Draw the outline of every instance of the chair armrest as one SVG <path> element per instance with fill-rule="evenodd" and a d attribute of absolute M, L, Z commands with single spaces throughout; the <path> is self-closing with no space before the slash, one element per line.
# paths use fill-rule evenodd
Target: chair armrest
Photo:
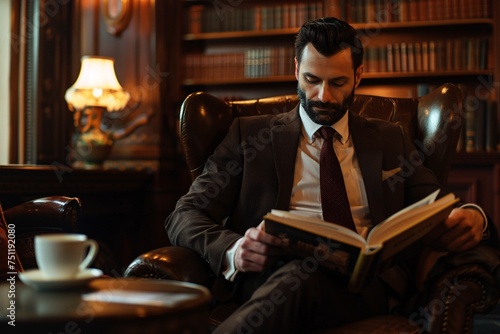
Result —
<path fill-rule="evenodd" d="M 429 327 L 428 331 L 432 333 L 442 332 L 453 333 L 471 333 L 474 313 L 487 313 L 498 303 L 500 294 L 499 290 L 500 280 L 500 251 L 487 246 L 479 246 L 469 251 L 449 255 L 440 259 L 430 273 L 427 281 L 423 307 L 413 314 L 413 320 Z"/>
<path fill-rule="evenodd" d="M 60 196 L 52 196 L 33 200 L 16 206 L 4 211 L 5 218 L 7 222 L 12 223 L 16 225 L 16 233 L 20 235 L 24 233 L 29 233 L 36 234 L 42 232 L 62 232 L 74 232 L 77 228 L 80 219 L 81 211 L 81 204 L 79 198 Z"/>
<path fill-rule="evenodd" d="M 75 232 L 80 219 L 81 205 L 79 198 L 60 196 L 52 196 L 33 200 L 8 209 L 4 211 L 4 216 L 7 223 L 15 225 L 16 237 L 16 252 L 24 269 L 32 269 L 37 267 L 34 249 L 34 237 L 39 234 L 48 233 Z"/>
<path fill-rule="evenodd" d="M 207 262 L 199 255 L 193 251 L 184 247 L 172 246 L 152 250 L 137 257 L 126 269 L 124 273 L 124 277 L 154 278 L 155 279 L 169 279 L 190 282 L 199 284 L 209 287 L 213 280 L 214 276 Z"/>

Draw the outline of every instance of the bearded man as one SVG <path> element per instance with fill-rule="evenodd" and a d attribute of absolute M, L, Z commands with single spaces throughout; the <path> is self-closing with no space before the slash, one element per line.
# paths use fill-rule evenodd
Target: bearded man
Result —
<path fill-rule="evenodd" d="M 370 229 L 395 212 L 441 188 L 433 173 L 417 162 L 414 171 L 401 176 L 404 181 L 389 187 L 381 176 L 384 171 L 398 170 L 402 161 L 408 160 L 416 148 L 399 125 L 379 120 L 367 119 L 348 111 L 363 74 L 363 48 L 356 31 L 348 24 L 335 18 L 323 18 L 305 23 L 297 34 L 295 45 L 295 68 L 300 104 L 287 113 L 236 118 L 227 135 L 209 159 L 202 174 L 193 183 L 188 193 L 182 197 L 165 224 L 170 241 L 175 245 L 190 248 L 205 258 L 228 292 L 223 299 L 237 302 L 241 306 L 216 329 L 216 333 L 303 333 L 390 312 L 390 308 L 399 302 L 391 287 L 390 279 L 377 277 L 357 294 L 347 291 L 345 282 L 321 267 L 310 270 L 302 260 L 283 257 L 281 240 L 263 232 L 262 217 L 273 209 L 287 210 L 324 219 L 324 195 L 320 185 L 320 156 L 323 143 L 328 140 L 339 161 L 344 185 L 339 192 L 346 193 L 348 201 L 344 208 L 358 233 L 365 236 Z M 472 207 L 455 208 L 447 219 L 430 234 L 433 246 L 440 250 L 459 251 L 470 249 L 480 242 L 488 221 L 479 208 Z M 410 291 L 416 282 L 413 274 L 404 263 L 395 271 L 399 283 L 404 282 Z M 319 132 L 333 132 L 333 139 L 323 139 Z M 209 199 L 208 203 L 199 198 Z"/>

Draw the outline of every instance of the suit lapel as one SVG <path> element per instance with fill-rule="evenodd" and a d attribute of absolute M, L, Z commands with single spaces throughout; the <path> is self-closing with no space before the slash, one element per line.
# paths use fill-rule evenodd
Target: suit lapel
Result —
<path fill-rule="evenodd" d="M 381 180 L 382 174 L 382 159 L 383 155 L 381 142 L 376 132 L 366 125 L 366 120 L 360 116 L 350 113 L 349 120 L 350 131 L 356 152 L 356 154 L 364 181 L 371 219 L 374 224 L 379 223 L 385 216 L 385 208 L 383 196 L 383 188 Z"/>
<path fill-rule="evenodd" d="M 277 119 L 271 130 L 273 135 L 272 140 L 272 144 L 279 187 L 278 192 L 278 196 L 276 204 L 276 209 L 288 210 L 293 186 L 295 160 L 300 137 L 301 125 L 300 118 L 298 114 L 298 108 L 296 107 L 288 113 L 277 116 Z"/>

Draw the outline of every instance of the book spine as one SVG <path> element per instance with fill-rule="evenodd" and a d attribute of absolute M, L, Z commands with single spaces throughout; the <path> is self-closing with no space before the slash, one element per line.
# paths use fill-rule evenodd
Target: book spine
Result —
<path fill-rule="evenodd" d="M 345 19 L 345 17 L 342 8 L 342 0 L 329 0 L 327 4 L 328 8 L 327 7 L 327 12 L 329 16 L 335 17 L 339 19 Z"/>
<path fill-rule="evenodd" d="M 436 45 L 435 41 L 429 41 L 429 71 L 434 72 L 432 71 L 436 71 L 437 63 L 437 54 Z"/>
<path fill-rule="evenodd" d="M 410 42 L 407 47 L 408 63 L 408 71 L 410 72 L 414 72 L 415 70 L 415 59 L 414 48 L 414 44 Z"/>
<path fill-rule="evenodd" d="M 420 42 L 416 42 L 414 45 L 415 61 L 415 71 L 419 72 L 422 71 L 422 57 L 421 44 Z"/>
<path fill-rule="evenodd" d="M 429 70 L 429 43 L 426 41 L 425 41 L 421 43 L 422 62 L 422 71 L 424 72 L 428 72 Z"/>
<path fill-rule="evenodd" d="M 387 44 L 386 49 L 386 65 L 387 63 L 386 70 L 388 72 L 394 72 L 394 64 L 393 45 L 391 44 Z"/>
<path fill-rule="evenodd" d="M 407 44 L 403 42 L 401 43 L 400 44 L 400 48 L 401 66 L 401 71 L 403 72 L 407 72 L 408 70 L 408 61 Z"/>
<path fill-rule="evenodd" d="M 486 143 L 485 145 L 486 137 L 486 100 L 477 100 L 476 116 L 475 125 L 476 126 L 475 133 L 476 134 L 474 151 L 479 152 L 485 151 Z"/>
<path fill-rule="evenodd" d="M 464 99 L 465 121 L 465 151 L 470 153 L 475 151 L 476 143 L 476 128 L 477 130 L 476 121 L 476 115 L 477 111 L 476 100 L 472 96 L 468 96 Z"/>
<path fill-rule="evenodd" d="M 367 63 L 366 61 L 367 67 L 367 72 L 377 72 L 379 71 L 378 66 L 378 59 L 377 53 L 378 55 L 378 49 L 375 47 L 370 47 L 366 49 L 367 55 Z"/>
<path fill-rule="evenodd" d="M 387 57 L 387 51 L 386 47 L 382 47 L 384 46 L 378 48 L 378 67 L 380 72 L 387 72 L 387 65 L 386 61 Z"/>
<path fill-rule="evenodd" d="M 420 19 L 420 10 L 419 1 L 417 0 L 410 0 L 409 7 L 410 5 L 410 11 L 409 20 L 412 21 L 419 21 Z"/>
<path fill-rule="evenodd" d="M 500 142 L 499 126 L 500 128 L 497 106 L 497 102 L 489 99 L 486 103 L 487 107 L 486 108 L 486 142 L 485 144 L 487 152 L 493 152 L 497 151 L 497 147 Z"/>
<path fill-rule="evenodd" d="M 353 272 L 348 283 L 348 290 L 353 293 L 360 291 L 364 284 L 368 282 L 368 277 L 372 275 L 369 275 L 375 272 L 376 263 L 378 258 L 376 253 L 365 254 L 361 253 L 359 256 L 354 268 Z"/>
<path fill-rule="evenodd" d="M 401 59 L 400 44 L 398 43 L 394 43 L 392 48 L 393 50 L 393 57 L 394 71 L 396 72 L 400 72 L 401 70 Z"/>

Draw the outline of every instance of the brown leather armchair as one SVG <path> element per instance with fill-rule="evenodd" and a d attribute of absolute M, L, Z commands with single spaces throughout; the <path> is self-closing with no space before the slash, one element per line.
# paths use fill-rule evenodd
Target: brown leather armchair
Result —
<path fill-rule="evenodd" d="M 34 248 L 34 236 L 47 233 L 78 233 L 81 222 L 81 217 L 82 205 L 79 198 L 62 196 L 49 196 L 25 202 L 10 208 L 4 208 L 4 216 L 6 225 L 15 225 L 15 248 L 19 262 L 22 266 L 21 270 L 35 269 L 37 267 Z M 99 252 L 91 267 L 101 269 L 105 273 L 109 275 L 113 272 L 117 272 L 115 267 L 114 260 L 106 245 L 99 243 Z"/>
<path fill-rule="evenodd" d="M 16 251 L 20 261 L 24 269 L 31 269 L 36 268 L 36 263 L 33 242 L 34 236 L 45 233 L 75 232 L 81 213 L 81 204 L 79 198 L 60 196 L 52 196 L 38 199 L 23 203 L 8 209 L 5 209 L 4 214 L 6 224 L 13 224 L 15 227 L 15 233 Z"/>
<path fill-rule="evenodd" d="M 442 258 L 430 271 L 420 307 L 408 318 L 400 316 L 387 316 L 368 319 L 328 331 L 332 333 L 413 333 L 427 331 L 435 333 L 471 333 L 473 315 L 478 312 L 486 313 L 498 302 L 500 275 L 498 250 L 482 245 L 471 251 Z M 362 95 L 356 95 L 351 110 L 366 117 L 372 117 L 402 124 L 409 133 L 424 159 L 424 164 L 434 172 L 442 184 L 446 183 L 451 159 L 455 151 L 463 122 L 462 99 L 459 89 L 451 84 L 445 84 L 422 98 L 386 98 Z M 297 96 L 283 96 L 254 100 L 225 102 L 206 93 L 195 93 L 188 96 L 181 107 L 180 122 L 180 137 L 191 178 L 196 178 L 202 171 L 206 160 L 225 135 L 233 119 L 242 116 L 285 112 L 296 106 L 298 100 Z M 214 275 L 204 260 L 192 251 L 184 248 L 171 246 L 150 251 L 136 258 L 125 271 L 124 276 L 188 281 L 214 288 Z M 215 307 L 211 315 L 212 325 L 215 326 L 234 309 L 230 304 Z"/>

